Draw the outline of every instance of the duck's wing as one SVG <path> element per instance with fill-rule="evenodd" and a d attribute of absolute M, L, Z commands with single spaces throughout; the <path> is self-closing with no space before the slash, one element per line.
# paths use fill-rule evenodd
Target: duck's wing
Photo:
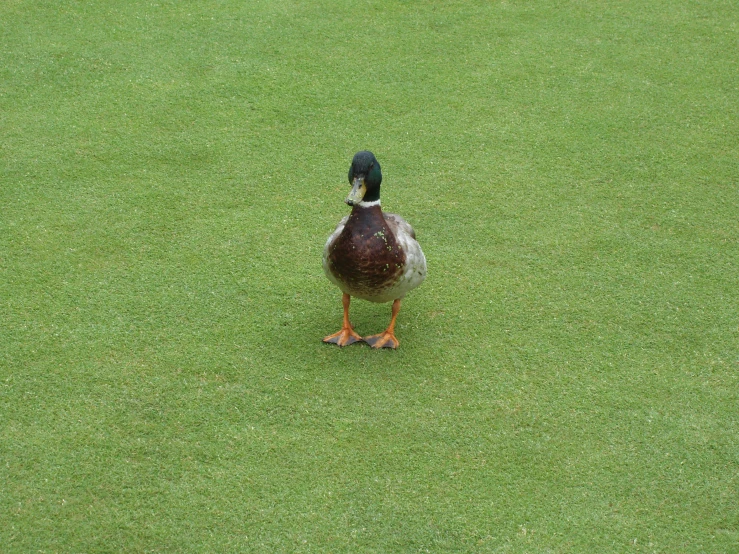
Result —
<path fill-rule="evenodd" d="M 326 243 L 325 248 L 326 248 L 340 235 L 344 228 L 346 223 L 349 218 L 348 214 L 347 216 L 343 217 L 333 232 L 329 237 Z"/>
<path fill-rule="evenodd" d="M 333 232 L 328 238 L 324 246 L 323 259 L 324 266 L 326 266 L 326 263 L 329 252 L 329 249 L 331 245 L 338 237 L 344 229 L 345 225 L 349 218 L 348 214 L 341 220 Z"/>
<path fill-rule="evenodd" d="M 334 231 L 329 237 L 324 247 L 322 259 L 322 266 L 327 277 L 335 284 L 340 287 L 341 287 L 340 283 L 336 279 L 331 272 L 328 265 L 328 257 L 330 252 L 330 248 L 332 244 L 339 236 L 343 230 L 349 218 L 347 214 L 339 223 Z"/>
<path fill-rule="evenodd" d="M 383 213 L 386 222 L 392 232 L 398 237 L 402 235 L 408 236 L 415 240 L 416 236 L 414 229 L 412 227 L 404 218 L 397 214 L 389 213 Z"/>

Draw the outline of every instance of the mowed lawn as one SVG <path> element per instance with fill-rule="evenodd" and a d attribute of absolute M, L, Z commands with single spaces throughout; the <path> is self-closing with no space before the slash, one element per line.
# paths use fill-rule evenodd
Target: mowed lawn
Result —
<path fill-rule="evenodd" d="M 2 552 L 577 552 L 737 553 L 739 544 L 739 5 L 729 1 L 234 1 L 5 1 L 0 4 L 0 546 Z M 429 279 L 404 300 L 396 331 L 402 346 L 396 351 L 321 344 L 341 326 L 341 294 L 322 274 L 321 255 L 325 239 L 346 211 L 347 171 L 354 152 L 371 149 L 383 165 L 383 206 L 412 222 L 429 261 Z M 360 334 L 379 333 L 389 322 L 390 306 L 354 301 L 351 318 Z"/>

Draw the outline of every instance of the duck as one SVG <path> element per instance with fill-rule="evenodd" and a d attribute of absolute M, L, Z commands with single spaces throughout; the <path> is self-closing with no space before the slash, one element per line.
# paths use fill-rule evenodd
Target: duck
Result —
<path fill-rule="evenodd" d="M 380 164 L 373 153 L 365 150 L 355 153 L 348 174 L 348 179 L 352 188 L 344 202 L 352 207 L 350 214 L 341 220 L 325 244 L 322 261 L 323 269 L 328 279 L 342 291 L 343 323 L 339 331 L 324 338 L 323 342 L 337 345 L 341 347 L 362 341 L 374 348 L 397 348 L 400 344 L 395 334 L 396 321 L 403 298 L 425 280 L 427 272 L 426 259 L 411 225 L 399 215 L 382 211 L 380 196 L 382 173 Z M 362 337 L 356 332 L 350 322 L 349 310 L 352 297 L 376 303 L 392 302 L 390 323 L 383 333 Z"/>

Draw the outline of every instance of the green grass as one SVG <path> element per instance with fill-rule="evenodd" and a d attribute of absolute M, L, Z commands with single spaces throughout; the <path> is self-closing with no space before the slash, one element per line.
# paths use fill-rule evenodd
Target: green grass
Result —
<path fill-rule="evenodd" d="M 3 552 L 583 552 L 735 553 L 739 547 L 739 252 L 739 7 L 729 1 L 501 2 L 366 1 L 39 2 L 7 0 L 0 5 L 0 538 Z M 383 205 L 413 223 L 429 261 L 428 281 L 406 298 L 398 320 L 399 351 L 330 347 L 319 340 L 341 326 L 340 294 L 322 275 L 320 260 L 325 239 L 344 214 L 348 162 L 359 149 L 372 149 L 384 167 Z M 355 301 L 351 317 L 360 334 L 378 333 L 389 321 L 389 306 Z"/>

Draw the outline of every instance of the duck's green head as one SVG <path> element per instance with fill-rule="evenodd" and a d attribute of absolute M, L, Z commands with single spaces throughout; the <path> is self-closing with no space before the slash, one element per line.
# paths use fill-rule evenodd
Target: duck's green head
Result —
<path fill-rule="evenodd" d="M 361 202 L 371 202 L 379 200 L 380 196 L 380 187 L 382 179 L 380 164 L 372 153 L 368 151 L 359 151 L 354 157 L 348 175 L 349 182 L 353 187 L 345 202 L 351 206 L 357 205 Z"/>

